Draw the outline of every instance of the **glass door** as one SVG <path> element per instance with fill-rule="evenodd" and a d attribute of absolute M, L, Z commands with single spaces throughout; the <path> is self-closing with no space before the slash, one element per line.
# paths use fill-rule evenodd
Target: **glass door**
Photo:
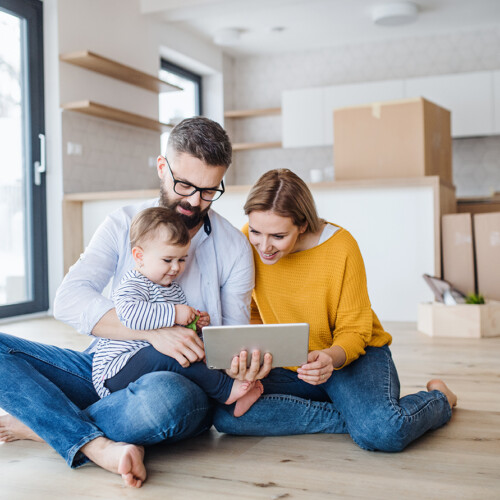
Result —
<path fill-rule="evenodd" d="M 42 3 L 38 0 L 0 0 L 0 318 L 48 310 L 45 178 L 45 146 L 43 104 L 43 62 Z"/>

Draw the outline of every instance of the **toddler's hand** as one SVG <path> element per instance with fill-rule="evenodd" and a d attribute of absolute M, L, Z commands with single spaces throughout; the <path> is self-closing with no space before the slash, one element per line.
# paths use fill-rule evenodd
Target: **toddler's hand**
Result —
<path fill-rule="evenodd" d="M 209 325 L 210 323 L 210 318 L 209 314 L 205 311 L 197 311 L 199 315 L 199 318 L 197 322 L 197 328 L 202 328 Z"/>
<path fill-rule="evenodd" d="M 186 325 L 190 323 L 195 320 L 197 313 L 195 309 L 187 305 L 181 304 L 175 304 L 175 323 L 181 325 Z"/>

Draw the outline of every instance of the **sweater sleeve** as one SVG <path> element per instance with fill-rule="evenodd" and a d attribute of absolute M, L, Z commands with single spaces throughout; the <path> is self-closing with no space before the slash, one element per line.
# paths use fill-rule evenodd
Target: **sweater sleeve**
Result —
<path fill-rule="evenodd" d="M 113 296 L 117 314 L 120 320 L 126 327 L 136 330 L 151 330 L 166 327 L 172 327 L 175 323 L 175 304 L 168 302 L 150 302 L 148 288 L 146 284 L 137 280 L 132 281 L 127 281 L 118 287 Z"/>
<path fill-rule="evenodd" d="M 365 348 L 370 340 L 373 326 L 373 315 L 367 289 L 366 274 L 363 260 L 358 245 L 350 234 L 347 242 L 341 289 L 333 335 L 333 344 L 342 348 L 346 355 L 346 361 L 340 369 L 349 364 L 365 353 Z"/>

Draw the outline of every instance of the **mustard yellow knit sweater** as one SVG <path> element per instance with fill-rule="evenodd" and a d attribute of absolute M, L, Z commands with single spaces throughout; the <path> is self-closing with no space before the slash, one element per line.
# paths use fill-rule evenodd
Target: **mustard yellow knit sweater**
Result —
<path fill-rule="evenodd" d="M 253 249 L 256 274 L 256 284 L 253 294 L 252 309 L 252 322 L 260 322 L 272 324 L 304 322 L 310 324 L 309 350 L 319 350 L 338 345 L 345 351 L 346 359 L 345 366 L 364 354 L 366 346 L 382 346 L 391 343 L 392 338 L 384 329 L 371 307 L 368 295 L 364 264 L 358 245 L 350 233 L 343 228 L 339 228 L 334 235 L 321 244 L 310 249 L 287 255 L 272 265 L 262 263 L 255 249 Z M 244 225 L 243 232 L 248 238 L 248 225 Z"/>

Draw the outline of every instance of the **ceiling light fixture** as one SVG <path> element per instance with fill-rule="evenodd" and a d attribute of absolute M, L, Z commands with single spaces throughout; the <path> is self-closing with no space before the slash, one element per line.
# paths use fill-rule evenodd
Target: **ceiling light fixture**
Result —
<path fill-rule="evenodd" d="M 240 40 L 241 34 L 241 30 L 236 28 L 223 28 L 216 31 L 214 35 L 213 40 L 216 45 L 225 46 L 229 46 L 236 45 Z"/>
<path fill-rule="evenodd" d="M 394 2 L 376 5 L 372 9 L 372 19 L 375 24 L 382 26 L 398 26 L 411 23 L 417 19 L 418 13 L 418 6 L 414 2 L 406 1 L 397 1 L 399 2 Z"/>

